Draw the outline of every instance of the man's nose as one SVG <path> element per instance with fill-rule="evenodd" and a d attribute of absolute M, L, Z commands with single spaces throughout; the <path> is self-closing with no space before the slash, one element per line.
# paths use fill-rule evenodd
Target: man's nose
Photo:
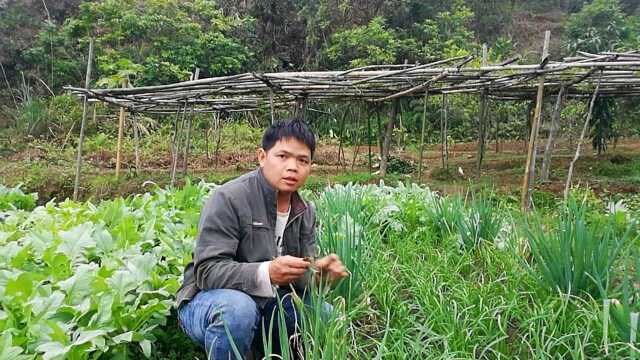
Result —
<path fill-rule="evenodd" d="M 298 163 L 296 159 L 289 159 L 286 163 L 286 170 L 289 171 L 297 172 L 298 170 Z"/>

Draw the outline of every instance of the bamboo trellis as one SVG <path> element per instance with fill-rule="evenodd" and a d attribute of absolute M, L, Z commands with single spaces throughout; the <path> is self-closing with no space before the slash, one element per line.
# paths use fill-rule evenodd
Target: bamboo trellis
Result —
<path fill-rule="evenodd" d="M 480 95 L 486 104 L 486 99 L 505 100 L 527 100 L 536 102 L 536 115 L 531 132 L 531 139 L 523 185 L 523 207 L 528 208 L 535 164 L 537 128 L 543 97 L 555 94 L 564 99 L 568 97 L 589 98 L 597 91 L 597 96 L 612 97 L 631 97 L 640 95 L 640 51 L 590 53 L 580 52 L 575 56 L 565 58 L 561 61 L 551 61 L 545 47 L 541 61 L 536 64 L 517 64 L 521 59 L 516 57 L 497 64 L 488 64 L 485 56 L 479 66 L 472 56 L 461 56 L 425 64 L 373 65 L 342 71 L 260 73 L 254 72 L 228 76 L 199 79 L 164 85 L 129 88 L 93 89 L 67 86 L 66 89 L 86 99 L 102 101 L 135 112 L 162 114 L 208 113 L 220 113 L 245 112 L 270 109 L 272 123 L 275 119 L 274 108 L 295 109 L 295 113 L 302 116 L 309 102 L 347 102 L 359 101 L 372 104 L 390 102 L 397 104 L 398 98 L 423 97 L 425 102 L 428 96 L 466 93 Z M 479 131 L 478 176 L 484 148 L 485 132 Z M 384 143 L 379 139 L 381 147 L 381 174 L 390 136 L 386 134 Z M 177 149 L 172 148 L 173 157 L 172 172 L 172 184 L 175 174 Z M 380 114 L 377 110 L 378 133 L 381 133 Z M 392 119 L 387 126 L 385 134 L 394 127 Z M 369 167 L 371 170 L 371 144 L 369 140 Z M 368 118 L 368 139 L 370 140 L 371 125 Z M 446 149 L 443 149 L 443 164 L 446 158 Z M 548 32 L 544 37 L 547 45 L 549 36 Z M 185 164 L 189 149 L 185 149 Z M 479 122 L 484 126 L 482 115 Z M 446 112 L 443 126 L 446 126 Z"/>
<path fill-rule="evenodd" d="M 510 100 L 529 100 L 535 98 L 542 76 L 544 80 L 545 93 L 557 93 L 563 84 L 572 84 L 565 89 L 567 97 L 590 97 L 597 84 L 600 71 L 594 75 L 594 69 L 603 71 L 599 96 L 640 96 L 640 52 L 588 54 L 583 52 L 578 56 L 567 58 L 560 62 L 552 62 L 546 56 L 540 64 L 515 64 L 517 58 L 499 64 L 471 67 L 473 57 L 458 57 L 427 64 L 377 65 L 343 71 L 292 72 L 272 73 L 247 73 L 230 76 L 208 78 L 165 85 L 132 88 L 86 89 L 75 87 L 65 87 L 74 93 L 126 108 L 132 112 L 173 113 L 186 106 L 196 112 L 227 112 L 250 111 L 272 107 L 290 107 L 301 101 L 316 102 L 345 102 L 360 100 L 376 103 L 404 97 L 422 97 L 427 88 L 431 95 L 459 93 L 486 93 L 490 98 Z"/>

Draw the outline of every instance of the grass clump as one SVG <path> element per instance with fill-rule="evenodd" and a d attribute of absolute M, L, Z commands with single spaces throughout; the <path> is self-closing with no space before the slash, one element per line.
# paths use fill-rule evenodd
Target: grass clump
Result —
<path fill-rule="evenodd" d="M 526 237 L 534 261 L 533 265 L 541 283 L 551 290 L 572 295 L 589 295 L 593 297 L 598 297 L 606 293 L 610 282 L 610 274 L 620 251 L 625 243 L 627 236 L 616 234 L 614 223 L 615 219 L 610 216 L 606 217 L 607 222 L 588 222 L 588 215 L 584 202 L 579 202 L 574 198 L 570 198 L 567 203 L 560 211 L 559 218 L 550 224 L 543 223 L 540 218 L 535 216 L 526 223 L 525 227 Z"/>

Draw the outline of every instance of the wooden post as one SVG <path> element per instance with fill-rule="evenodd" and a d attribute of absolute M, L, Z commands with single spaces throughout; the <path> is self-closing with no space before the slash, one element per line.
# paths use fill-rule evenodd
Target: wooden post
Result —
<path fill-rule="evenodd" d="M 88 99 L 86 94 L 83 99 L 83 110 L 80 131 L 79 139 L 77 147 L 77 151 L 76 168 L 74 185 L 73 198 L 74 201 L 78 200 L 79 190 L 80 175 L 82 163 L 82 149 L 85 133 L 84 135 L 87 115 Z M 86 73 L 85 82 L 85 89 L 89 89 L 91 79 L 92 67 L 92 61 L 94 49 L 94 39 L 91 37 L 89 45 L 89 53 Z"/>
<path fill-rule="evenodd" d="M 478 137 L 478 141 L 476 161 L 476 176 L 479 178 L 481 174 L 481 167 L 485 151 L 486 126 L 487 104 L 487 99 L 488 97 L 487 90 L 483 90 L 480 98 L 479 115 Z M 488 65 L 488 49 L 486 44 L 483 44 L 482 53 L 482 66 L 484 67 Z"/>
<path fill-rule="evenodd" d="M 530 201 L 531 185 L 535 170 L 535 157 L 537 137 L 539 130 L 542 107 L 544 99 L 544 89 L 545 75 L 541 75 L 537 93 L 536 104 L 534 115 L 532 123 L 525 169 L 525 173 L 523 179 L 521 201 L 523 210 L 528 211 L 530 207 Z M 549 54 L 550 31 L 546 31 L 544 41 L 542 57 L 541 63 L 543 64 L 547 61 Z"/>
<path fill-rule="evenodd" d="M 541 169 L 540 180 L 543 181 L 547 181 L 549 177 L 550 168 L 552 155 L 554 149 L 555 143 L 556 134 L 559 127 L 559 121 L 561 113 L 562 104 L 565 96 L 566 90 L 565 86 L 561 86 L 557 98 L 553 113 L 551 119 L 551 125 L 545 148 Z"/>
<path fill-rule="evenodd" d="M 304 98 L 297 98 L 295 102 L 294 112 L 294 117 L 298 118 L 304 121 L 306 121 L 306 99 Z"/>
<path fill-rule="evenodd" d="M 221 135 L 223 123 L 224 117 L 223 119 L 223 114 L 217 113 L 216 116 L 216 141 L 214 154 L 215 158 L 215 169 L 219 168 L 218 167 L 219 161 L 219 152 L 221 140 Z"/>
<path fill-rule="evenodd" d="M 124 127 L 125 115 L 125 107 L 120 107 L 119 119 L 118 136 L 117 144 L 116 165 L 115 172 L 116 180 L 119 176 L 119 173 L 121 168 L 122 152 L 122 147 Z M 127 87 L 127 80 L 125 79 L 122 84 L 123 88 Z"/>
<path fill-rule="evenodd" d="M 270 108 L 271 120 L 271 124 L 274 124 L 275 122 L 275 114 L 273 94 L 273 89 L 270 88 L 269 93 Z"/>
<path fill-rule="evenodd" d="M 0 70 L 2 71 L 3 75 L 4 81 L 7 87 L 7 89 L 12 99 L 16 110 L 19 110 L 19 107 L 10 84 L 9 85 L 8 79 L 3 65 L 0 61 Z"/>
<path fill-rule="evenodd" d="M 385 177 L 386 175 L 388 162 L 390 151 L 392 136 L 392 132 L 395 125 L 396 120 L 398 116 L 399 108 L 399 99 L 394 100 L 394 101 L 390 111 L 390 118 L 385 131 L 382 149 L 382 158 L 380 164 L 380 176 Z"/>
<path fill-rule="evenodd" d="M 193 117 L 193 109 L 191 109 L 187 118 L 187 122 L 186 127 L 187 125 L 186 133 L 185 146 L 183 152 L 183 160 L 182 169 L 183 177 L 187 175 L 188 165 L 188 159 L 190 151 L 190 142 L 191 132 Z"/>
<path fill-rule="evenodd" d="M 372 154 L 371 133 L 371 108 L 369 108 L 367 114 L 367 132 L 368 152 L 368 160 L 369 174 L 373 173 L 372 172 Z"/>
<path fill-rule="evenodd" d="M 337 156 L 338 154 L 338 165 L 344 167 L 343 161 L 342 161 L 344 157 L 343 144 L 343 136 L 345 125 L 347 114 L 349 110 L 349 108 L 347 108 L 343 114 L 340 129 L 338 136 L 339 136 L 339 146 Z"/>
<path fill-rule="evenodd" d="M 354 152 L 354 154 L 351 166 L 351 173 L 353 173 L 358 154 L 359 154 L 359 144 L 358 139 L 359 141 L 358 134 L 359 121 L 362 112 L 360 107 L 358 105 L 357 110 L 358 108 L 357 114 L 355 117 L 355 125 L 353 135 L 354 142 L 353 140 L 354 145 L 356 148 Z"/>
<path fill-rule="evenodd" d="M 180 116 L 181 109 L 178 109 L 176 113 L 176 117 L 175 117 L 173 133 L 171 151 L 172 149 L 172 154 L 171 177 L 171 184 L 172 188 L 175 184 L 176 172 L 178 157 L 178 130 L 179 132 L 178 124 Z M 186 111 L 187 106 L 186 101 L 182 110 L 182 118 L 184 118 Z"/>
<path fill-rule="evenodd" d="M 420 149 L 418 169 L 418 179 L 421 180 L 422 178 L 423 162 L 424 150 L 425 128 L 426 124 L 427 102 L 429 94 L 427 89 L 424 96 L 423 103 L 423 115 L 421 125 L 421 136 Z"/>
<path fill-rule="evenodd" d="M 593 111 L 594 105 L 598 95 L 602 78 L 602 71 L 600 77 L 600 78 L 592 97 L 589 107 L 587 115 L 585 117 L 585 121 L 583 125 L 582 131 L 576 147 L 576 151 L 574 156 L 570 164 L 569 170 L 567 176 L 564 192 L 564 198 L 565 202 L 567 201 L 572 180 L 572 177 L 575 163 L 578 159 L 580 155 L 581 146 L 584 139 L 590 123 Z"/>
<path fill-rule="evenodd" d="M 183 166 L 182 173 L 183 171 L 183 176 L 187 176 L 188 165 L 188 161 L 190 150 L 190 142 L 191 132 L 193 117 L 193 109 L 192 109 L 187 120 L 187 129 L 185 145 L 184 153 L 183 158 Z M 192 80 L 198 80 L 199 78 L 200 68 L 196 68 L 195 74 L 192 76 Z"/>
<path fill-rule="evenodd" d="M 382 127 L 381 114 L 381 110 L 380 108 L 376 108 L 377 122 L 377 137 L 378 151 L 380 159 L 381 161 L 383 157 L 383 136 Z"/>
<path fill-rule="evenodd" d="M 500 118 L 496 117 L 495 124 L 495 153 L 498 154 L 500 150 L 499 149 L 499 127 L 501 116 Z"/>
<path fill-rule="evenodd" d="M 132 116 L 132 121 L 134 136 L 134 146 L 135 160 L 135 164 L 136 174 L 138 174 L 140 170 L 141 166 L 140 164 L 139 147 L 139 137 L 138 120 L 137 116 Z"/>
<path fill-rule="evenodd" d="M 442 103 L 441 126 L 441 152 L 442 168 L 448 169 L 448 95 L 443 93 L 442 96 Z"/>
<path fill-rule="evenodd" d="M 210 143 L 210 138 L 212 131 L 213 125 L 212 123 L 208 123 L 208 128 L 205 134 L 205 150 L 207 162 L 211 161 L 210 160 L 210 146 L 209 141 Z"/>
<path fill-rule="evenodd" d="M 117 142 L 116 164 L 115 173 L 116 178 L 118 179 L 121 166 L 121 158 L 123 134 L 123 130 L 125 117 L 125 111 L 124 107 L 121 107 L 119 113 L 118 137 Z"/>

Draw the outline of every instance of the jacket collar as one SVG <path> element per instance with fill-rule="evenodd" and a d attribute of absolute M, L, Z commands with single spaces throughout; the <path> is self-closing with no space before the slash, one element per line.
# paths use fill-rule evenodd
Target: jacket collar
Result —
<path fill-rule="evenodd" d="M 264 194 L 265 206 L 271 219 L 275 219 L 277 208 L 277 191 L 267 180 L 263 173 L 262 169 L 258 168 L 256 171 L 257 175 L 258 183 L 263 194 Z M 291 210 L 289 219 L 292 219 L 305 211 L 307 207 L 305 202 L 296 190 L 291 197 Z"/>

